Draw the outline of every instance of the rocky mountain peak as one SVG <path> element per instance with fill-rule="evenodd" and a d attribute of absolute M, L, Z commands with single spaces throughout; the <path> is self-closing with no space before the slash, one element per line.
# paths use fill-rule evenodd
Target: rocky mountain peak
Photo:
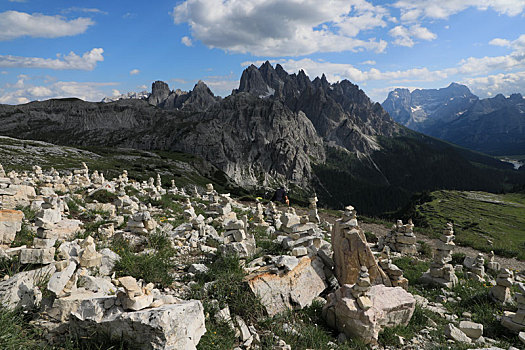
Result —
<path fill-rule="evenodd" d="M 148 99 L 148 102 L 153 105 L 157 106 L 161 104 L 166 100 L 170 93 L 170 90 L 168 84 L 162 81 L 155 81 L 152 85 L 152 92 Z"/>

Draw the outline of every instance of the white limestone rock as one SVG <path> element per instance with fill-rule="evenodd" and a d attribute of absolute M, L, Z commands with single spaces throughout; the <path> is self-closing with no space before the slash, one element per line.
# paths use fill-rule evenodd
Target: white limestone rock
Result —
<path fill-rule="evenodd" d="M 387 287 L 383 285 L 376 285 L 371 287 L 368 296 L 371 302 L 371 307 L 364 309 L 360 307 L 357 300 L 352 295 L 353 290 L 353 285 L 344 285 L 335 292 L 329 295 L 327 304 L 323 308 L 323 316 L 329 326 L 339 331 L 344 333 L 349 337 L 358 337 L 366 343 L 376 344 L 378 339 L 379 332 L 386 327 L 393 327 L 399 325 L 407 325 L 411 318 L 415 308 L 416 301 L 412 295 L 400 287 Z"/>

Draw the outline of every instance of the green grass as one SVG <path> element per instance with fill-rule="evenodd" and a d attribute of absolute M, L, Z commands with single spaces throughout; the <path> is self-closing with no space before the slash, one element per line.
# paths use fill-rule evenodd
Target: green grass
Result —
<path fill-rule="evenodd" d="M 392 262 L 396 265 L 403 270 L 403 276 L 408 279 L 410 285 L 418 284 L 418 281 L 422 274 L 428 270 L 430 266 L 430 262 L 426 261 L 419 261 L 414 259 L 410 257 L 402 257 L 394 260 Z"/>
<path fill-rule="evenodd" d="M 493 250 L 496 254 L 508 257 L 516 257 L 525 261 L 525 194 L 492 194 L 481 192 L 437 191 L 430 194 L 430 201 L 416 206 L 415 213 L 416 224 L 424 226 L 427 232 L 434 236 L 442 231 L 447 222 L 453 222 L 456 238 L 456 243 L 469 246 L 487 253 Z M 494 243 L 491 247 L 489 240 Z"/>
<path fill-rule="evenodd" d="M 24 320 L 21 313 L 14 311 L 9 311 L 0 304 L 0 349 L 7 350 L 32 349 L 38 349 L 38 337 L 27 324 Z"/>
<path fill-rule="evenodd" d="M 127 276 L 131 276 L 137 279 L 142 279 L 147 283 L 151 282 L 161 287 L 167 287 L 173 282 L 173 278 L 170 273 L 174 267 L 173 257 L 175 256 L 175 251 L 172 247 L 168 237 L 159 233 L 155 233 L 148 237 L 147 248 L 152 248 L 156 251 L 149 253 L 136 254 L 132 249 L 127 241 L 120 239 L 115 239 L 112 243 L 112 250 L 120 255 L 120 259 L 115 265 L 115 271 L 118 277 Z"/>
<path fill-rule="evenodd" d="M 254 235 L 256 242 L 256 246 L 262 250 L 254 257 L 254 259 L 260 256 L 267 255 L 281 255 L 286 254 L 286 249 L 282 247 L 282 245 L 278 243 L 273 242 L 274 239 L 270 237 L 266 234 L 266 227 L 257 227 L 251 230 Z"/>

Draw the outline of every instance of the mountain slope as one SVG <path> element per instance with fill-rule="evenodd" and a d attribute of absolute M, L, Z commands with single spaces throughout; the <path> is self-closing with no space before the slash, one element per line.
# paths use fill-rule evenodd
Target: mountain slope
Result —
<path fill-rule="evenodd" d="M 481 99 L 471 93 L 466 86 L 453 83 L 449 87 L 441 89 L 415 90 L 411 93 L 406 89 L 397 89 L 389 93 L 388 97 L 382 105 L 396 121 L 414 130 L 443 139 L 470 149 L 494 155 L 510 155 L 521 154 L 525 148 L 525 101 L 520 94 L 515 94 L 506 99 L 503 95 L 498 95 L 493 98 Z"/>
<path fill-rule="evenodd" d="M 310 80 L 302 71 L 297 74 L 288 74 L 278 64 L 274 69 L 268 62 L 258 68 L 251 66 L 244 71 L 238 89 L 224 99 L 216 97 L 202 81 L 190 92 L 172 91 L 164 82 L 155 82 L 148 99 L 130 99 L 107 103 L 94 103 L 73 99 L 51 100 L 15 106 L 0 105 L 0 135 L 46 141 L 63 145 L 121 147 L 148 150 L 176 151 L 196 155 L 211 163 L 240 186 L 254 190 L 287 184 L 295 196 L 306 196 L 315 191 L 326 205 L 339 207 L 352 202 L 364 213 L 373 214 L 395 209 L 406 204 L 414 192 L 444 188 L 501 191 L 524 184 L 524 173 L 513 171 L 511 165 L 411 131 L 395 123 L 378 103 L 373 103 L 358 86 L 346 81 L 331 84 L 323 77 Z"/>

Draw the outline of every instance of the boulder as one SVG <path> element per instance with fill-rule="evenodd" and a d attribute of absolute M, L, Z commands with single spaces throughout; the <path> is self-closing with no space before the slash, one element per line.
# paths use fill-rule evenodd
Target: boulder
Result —
<path fill-rule="evenodd" d="M 0 244 L 10 245 L 14 240 L 17 232 L 21 230 L 22 220 L 24 216 L 23 212 L 16 210 L 0 210 Z"/>
<path fill-rule="evenodd" d="M 358 300 L 352 296 L 352 291 L 353 285 L 346 284 L 333 293 L 328 296 L 328 302 L 323 308 L 323 316 L 329 326 L 343 333 L 348 337 L 358 338 L 367 343 L 376 344 L 378 339 L 379 332 L 386 327 L 392 327 L 400 325 L 407 325 L 411 318 L 415 308 L 416 300 L 412 295 L 400 287 L 387 287 L 383 285 L 378 285 L 372 286 L 368 294 L 371 304 L 369 308 L 362 309 L 359 305 Z"/>
<path fill-rule="evenodd" d="M 39 269 L 21 272 L 4 281 L 0 281 L 0 302 L 6 307 L 11 310 L 17 307 L 31 307 L 39 303 L 41 296 L 41 292 L 36 286 L 51 276 L 55 271 L 54 265 L 49 265 Z"/>
<path fill-rule="evenodd" d="M 476 323 L 469 321 L 461 321 L 459 325 L 459 329 L 470 338 L 474 340 L 478 339 L 479 338 L 483 335 L 483 324 Z"/>
<path fill-rule="evenodd" d="M 34 187 L 25 185 L 11 185 L 6 188 L 0 188 L 0 201 L 5 209 L 13 209 L 19 206 L 28 206 L 31 204 L 31 200 L 36 197 L 36 192 Z"/>
<path fill-rule="evenodd" d="M 321 294 L 327 286 L 326 278 L 323 270 L 325 266 L 320 259 L 316 258 L 302 257 L 297 265 L 290 271 L 283 271 L 276 274 L 270 272 L 268 267 L 264 267 L 247 276 L 247 280 L 250 287 L 254 294 L 258 295 L 268 314 L 272 316 L 283 311 L 291 309 L 300 309 L 311 304 L 314 298 Z"/>
<path fill-rule="evenodd" d="M 358 278 L 361 266 L 367 267 L 372 284 L 383 284 L 387 286 L 391 286 L 390 279 L 378 265 L 374 256 L 368 245 L 363 232 L 357 226 L 351 227 L 346 223 L 341 220 L 337 220 L 332 231 L 332 238 L 333 258 L 335 265 L 335 275 L 341 285 L 346 284 L 355 284 Z"/>
<path fill-rule="evenodd" d="M 453 325 L 453 324 L 450 323 L 445 327 L 444 332 L 446 337 L 455 341 L 455 342 L 466 343 L 471 343 L 471 338 L 468 337 L 464 332 Z"/>
<path fill-rule="evenodd" d="M 195 349 L 201 337 L 206 331 L 203 307 L 200 301 L 191 300 L 175 304 L 163 305 L 159 307 L 133 312 L 119 312 L 107 313 L 107 316 L 98 319 L 82 309 L 78 309 L 72 313 L 71 331 L 81 336 L 87 335 L 94 331 L 100 331 L 116 339 L 125 339 L 140 349 L 177 350 L 181 349 L 188 350 Z"/>

